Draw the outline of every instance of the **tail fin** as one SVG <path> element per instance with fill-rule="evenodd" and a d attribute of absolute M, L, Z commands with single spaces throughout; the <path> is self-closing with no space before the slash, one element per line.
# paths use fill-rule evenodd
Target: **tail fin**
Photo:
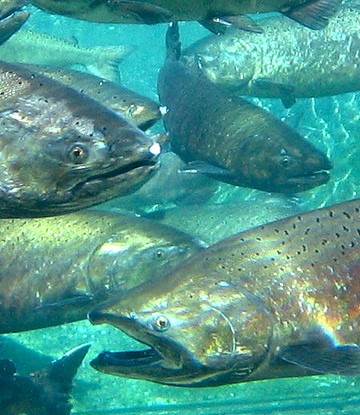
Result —
<path fill-rule="evenodd" d="M 181 56 L 181 44 L 180 39 L 178 22 L 171 22 L 168 27 L 166 34 L 166 45 L 167 51 L 166 58 L 169 59 L 175 60 L 179 60 Z"/>
<path fill-rule="evenodd" d="M 72 387 L 73 379 L 87 352 L 91 345 L 86 344 L 78 347 L 66 353 L 63 357 L 31 375 L 35 383 L 43 387 L 47 402 L 47 406 L 51 412 L 52 415 L 66 415 L 70 412 L 71 406 L 69 402 L 70 394 Z"/>
<path fill-rule="evenodd" d="M 97 47 L 91 48 L 99 58 L 92 64 L 87 64 L 86 66 L 89 71 L 93 74 L 106 79 L 114 82 L 119 83 L 121 79 L 119 67 L 119 63 L 125 58 L 129 55 L 135 50 L 135 46 L 131 45 L 118 45 L 120 46 Z"/>

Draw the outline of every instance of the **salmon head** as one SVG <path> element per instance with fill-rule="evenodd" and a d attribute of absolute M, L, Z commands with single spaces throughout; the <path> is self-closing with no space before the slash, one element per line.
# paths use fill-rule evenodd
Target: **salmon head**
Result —
<path fill-rule="evenodd" d="M 109 323 L 147 346 L 143 350 L 116 352 L 103 352 L 90 363 L 96 369 L 105 373 L 172 385 L 192 387 L 201 386 L 211 386 L 244 381 L 264 362 L 269 354 L 273 328 L 272 316 L 266 309 L 260 299 L 245 290 L 241 290 L 226 281 L 216 280 L 207 283 L 197 275 L 181 278 L 188 270 L 185 265 L 167 276 L 140 287 L 117 301 L 113 301 L 93 309 L 89 314 L 90 321 L 94 324 Z"/>
<path fill-rule="evenodd" d="M 0 180 L 0 216 L 5 217 L 38 216 L 48 216 L 72 211 L 97 204 L 132 191 L 139 187 L 157 167 L 157 157 L 160 152 L 159 144 L 121 116 L 98 102 L 58 82 L 23 67 L 2 62 L 0 66 L 0 120 L 2 127 L 0 135 L 0 161 L 2 174 Z"/>

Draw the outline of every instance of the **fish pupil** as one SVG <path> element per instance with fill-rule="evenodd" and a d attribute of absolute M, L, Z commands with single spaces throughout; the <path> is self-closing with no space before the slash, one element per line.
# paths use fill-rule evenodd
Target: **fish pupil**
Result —
<path fill-rule="evenodd" d="M 70 149 L 70 157 L 73 162 L 77 164 L 83 163 L 87 158 L 87 153 L 85 149 L 81 146 L 77 144 Z"/>

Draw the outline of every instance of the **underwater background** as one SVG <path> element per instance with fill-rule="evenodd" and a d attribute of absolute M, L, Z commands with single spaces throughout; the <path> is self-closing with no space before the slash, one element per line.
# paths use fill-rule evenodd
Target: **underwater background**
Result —
<path fill-rule="evenodd" d="M 89 361 L 103 350 L 135 349 L 141 346 L 119 331 L 105 326 L 95 327 L 86 321 L 52 328 L 4 336 L 0 337 L 0 350 L 3 358 L 12 357 L 20 373 L 27 373 L 49 362 L 49 357 L 60 357 L 65 351 L 83 343 L 92 343 L 91 348 L 75 379 L 73 395 L 73 414 L 103 415 L 108 414 L 255 414 L 328 414 L 360 414 L 360 378 L 354 377 L 322 376 L 262 381 L 210 388 L 178 388 L 141 381 L 104 375 L 90 368 Z M 120 198 L 99 208 L 104 209 L 150 212 L 158 211 L 157 220 L 197 236 L 210 243 L 255 225 L 304 211 L 359 197 L 360 167 L 360 93 L 352 93 L 339 96 L 313 99 L 299 99 L 291 109 L 284 109 L 279 100 L 251 99 L 254 103 L 270 110 L 325 152 L 334 164 L 330 180 L 327 184 L 296 195 L 278 195 L 232 186 L 209 180 L 209 192 L 205 195 L 198 189 L 194 189 L 194 197 L 175 204 L 171 197 L 157 199 L 148 193 Z M 158 100 L 156 89 L 157 76 L 165 56 L 164 36 L 167 26 L 95 24 L 48 14 L 31 8 L 31 16 L 24 28 L 49 33 L 65 39 L 76 38 L 80 46 L 128 44 L 135 45 L 137 49 L 120 64 L 121 80 L 123 85 L 153 99 Z M 181 23 L 181 39 L 185 47 L 209 33 L 196 23 Z M 165 188 L 158 187 L 158 194 L 165 193 Z M 159 123 L 153 130 L 162 131 Z"/>

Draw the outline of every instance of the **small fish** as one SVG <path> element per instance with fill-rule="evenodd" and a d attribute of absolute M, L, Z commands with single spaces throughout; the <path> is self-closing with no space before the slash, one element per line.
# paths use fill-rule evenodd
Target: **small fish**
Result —
<path fill-rule="evenodd" d="M 30 68 L 51 78 L 61 82 L 99 101 L 106 106 L 119 113 L 125 118 L 139 127 L 140 129 L 145 130 L 152 126 L 162 117 L 160 105 L 149 98 L 141 95 L 122 86 L 117 83 L 109 81 L 91 74 L 85 73 L 80 71 L 62 68 L 55 68 L 39 65 L 31 65 Z"/>
<path fill-rule="evenodd" d="M 184 52 L 184 60 L 190 67 L 196 67 L 200 58 L 202 72 L 212 81 L 242 95 L 249 95 L 263 97 L 280 97 L 287 108 L 295 102 L 296 98 L 317 97 L 333 95 L 360 90 L 360 67 L 359 63 L 360 47 L 360 36 L 359 32 L 360 10 L 347 6 L 342 9 L 323 31 L 311 31 L 283 17 L 272 17 L 260 20 L 265 32 L 259 35 L 236 30 L 228 30 L 224 36 L 210 36 L 194 44 Z"/>
<path fill-rule="evenodd" d="M 137 217 L 106 212 L 84 211 L 65 215 L 46 218 L 18 219 L 1 219 L 0 224 L 1 252 L 0 261 L 0 333 L 15 332 L 52 326 L 84 319 L 90 309 L 115 293 L 123 293 L 145 281 L 168 271 L 205 246 L 202 242 L 182 232 L 161 224 Z"/>
<path fill-rule="evenodd" d="M 254 188 L 265 191 L 287 193 L 300 192 L 325 183 L 329 180 L 328 170 L 333 167 L 327 156 L 291 128 L 266 111 L 221 88 L 207 79 L 200 71 L 189 68 L 179 61 L 181 53 L 177 25 L 173 24 L 169 28 L 167 34 L 167 59 L 159 74 L 158 87 L 160 101 L 168 110 L 163 118 L 166 129 L 170 135 L 172 150 L 180 156 L 184 161 L 192 163 L 190 170 L 207 174 L 211 177 L 234 185 Z"/>
<path fill-rule="evenodd" d="M 78 45 L 60 38 L 43 33 L 27 30 L 21 30 L 11 37 L 7 42 L 0 46 L 0 60 L 15 63 L 40 64 L 64 68 L 70 68 L 75 65 L 82 65 L 91 73 L 114 82 L 120 82 L 119 63 L 135 49 L 130 45 L 104 46 L 82 47 Z"/>
<path fill-rule="evenodd" d="M 312 211 L 251 229 L 224 240 L 198 253 L 170 273 L 134 289 L 125 298 L 113 299 L 89 312 L 89 319 L 94 324 L 109 323 L 147 346 L 142 350 L 118 352 L 103 352 L 90 363 L 93 367 L 105 373 L 172 385 L 193 387 L 210 386 L 265 379 L 324 374 L 355 375 L 360 374 L 360 306 L 360 198 L 325 208 Z"/>
<path fill-rule="evenodd" d="M 61 0 L 32 0 L 31 3 L 40 8 L 52 13 L 62 14 L 71 17 L 97 22 L 110 23 L 125 23 L 152 24 L 183 20 L 197 20 L 214 31 L 221 32 L 224 28 L 218 29 L 216 25 L 224 27 L 231 25 L 248 30 L 259 31 L 258 27 L 254 21 L 243 15 L 255 13 L 280 12 L 306 26 L 315 29 L 321 29 L 326 26 L 327 22 L 337 11 L 341 3 L 340 0 L 223 0 L 197 0 L 194 6 L 194 0 L 102 0 L 95 2 L 91 0 Z"/>
<path fill-rule="evenodd" d="M 0 411 L 2 415 L 47 415 L 51 414 L 56 415 L 69 415 L 72 407 L 71 403 L 69 402 L 73 379 L 87 352 L 90 346 L 85 345 L 71 350 L 60 359 L 53 362 L 49 365 L 27 376 L 23 376 L 16 373 L 16 368 L 13 362 L 7 359 L 0 359 Z"/>
<path fill-rule="evenodd" d="M 0 62 L 0 120 L 2 127 L 0 133 L 0 217 L 45 216 L 64 213 L 94 205 L 134 190 L 147 180 L 157 167 L 156 160 L 160 150 L 159 144 L 125 119 L 98 102 L 58 82 L 18 65 Z"/>

